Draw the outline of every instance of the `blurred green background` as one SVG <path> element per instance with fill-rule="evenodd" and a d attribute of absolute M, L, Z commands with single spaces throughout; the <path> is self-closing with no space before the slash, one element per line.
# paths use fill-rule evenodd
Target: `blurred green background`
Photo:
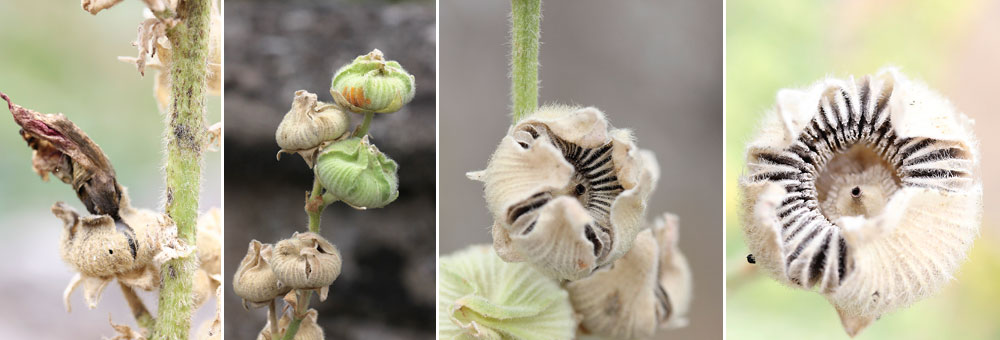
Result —
<path fill-rule="evenodd" d="M 738 178 L 744 171 L 744 149 L 761 115 L 773 105 L 778 89 L 805 86 L 825 76 L 842 77 L 875 73 L 881 66 L 896 65 L 911 78 L 921 79 L 951 100 L 957 108 L 976 120 L 976 132 L 981 141 L 982 174 L 1000 172 L 999 136 L 988 129 L 1000 123 L 993 100 L 998 96 L 996 81 L 1000 76 L 1000 21 L 1000 1 L 974 0 L 950 1 L 916 0 L 770 1 L 729 0 L 727 9 L 726 196 L 727 329 L 728 339 L 847 339 L 835 311 L 820 294 L 788 288 L 753 270 L 744 257 L 749 254 L 742 238 Z M 998 203 L 989 193 L 984 197 L 986 209 L 980 238 L 976 242 L 969 258 L 956 275 L 957 279 L 936 296 L 917 303 L 907 309 L 887 314 L 860 334 L 858 339 L 1000 339 L 1000 289 L 996 289 L 1000 274 L 1000 211 L 988 208 Z M 986 194 L 1000 189 L 988 176 L 983 176 Z"/>
<path fill-rule="evenodd" d="M 136 56 L 136 49 L 130 45 L 135 38 L 143 6 L 140 1 L 126 1 L 111 9 L 94 16 L 82 10 L 79 1 L 34 0 L 0 1 L 0 90 L 9 95 L 16 104 L 45 113 L 63 112 L 102 147 L 115 167 L 119 181 L 129 189 L 134 205 L 162 211 L 163 175 L 162 132 L 165 124 L 152 95 L 153 73 L 141 78 L 134 66 L 116 60 L 117 56 Z M 4 106 L 0 113 L 0 209 L 0 258 L 8 259 L 0 262 L 0 299 L 7 308 L 0 309 L 0 339 L 97 339 L 114 334 L 108 323 L 109 312 L 116 323 L 135 325 L 116 284 L 109 285 L 97 310 L 88 310 L 80 291 L 72 296 L 73 313 L 65 313 L 61 294 L 74 273 L 59 258 L 58 243 L 63 224 L 49 212 L 54 201 L 65 201 L 80 211 L 86 211 L 70 187 L 54 178 L 45 183 L 31 170 L 31 151 L 18 133 L 19 129 Z M 205 153 L 202 209 L 221 206 L 221 179 L 220 152 Z M 221 116 L 221 99 L 209 97 L 209 123 L 218 122 Z M 195 324 L 214 315 L 215 302 L 211 302 L 197 315 Z M 142 294 L 148 307 L 155 310 L 156 295 Z"/>

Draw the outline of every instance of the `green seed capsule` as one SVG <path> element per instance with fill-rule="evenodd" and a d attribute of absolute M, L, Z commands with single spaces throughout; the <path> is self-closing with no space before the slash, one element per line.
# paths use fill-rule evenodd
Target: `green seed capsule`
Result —
<path fill-rule="evenodd" d="M 340 68 L 332 79 L 331 94 L 337 103 L 357 113 L 391 113 L 397 111 L 414 97 L 415 91 L 414 77 L 405 71 L 398 62 L 385 60 L 381 51 L 377 49 L 368 54 L 357 57 L 353 62 Z"/>
<path fill-rule="evenodd" d="M 340 200 L 357 208 L 380 208 L 394 201 L 398 196 L 397 164 L 371 144 L 366 136 L 362 138 L 356 137 L 335 142 L 325 148 L 319 156 L 315 168 L 316 175 L 325 189 Z"/>

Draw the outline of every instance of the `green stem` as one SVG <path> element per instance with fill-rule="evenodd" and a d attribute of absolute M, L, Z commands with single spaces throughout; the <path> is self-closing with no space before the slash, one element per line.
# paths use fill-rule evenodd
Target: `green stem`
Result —
<path fill-rule="evenodd" d="M 210 22 L 211 0 L 186 0 L 179 2 L 176 12 L 179 23 L 167 31 L 167 36 L 172 46 L 174 58 L 170 66 L 171 102 L 168 114 L 166 176 L 166 211 L 176 225 L 178 238 L 183 244 L 196 245 L 196 223 L 201 181 L 202 152 L 207 136 L 205 125 L 205 106 L 208 41 Z M 193 273 L 197 266 L 195 255 L 186 256 L 168 261 L 161 267 L 161 286 L 157 321 L 151 338 L 155 340 L 182 340 L 188 338 L 193 308 Z"/>
<path fill-rule="evenodd" d="M 155 324 L 155 320 L 142 301 L 131 287 L 125 285 L 119 282 L 120 288 L 129 306 L 132 311 L 138 325 L 140 327 L 146 330 L 152 330 Z"/>
<path fill-rule="evenodd" d="M 307 200 L 305 208 L 309 221 L 308 229 L 312 232 L 319 233 L 320 229 L 321 215 L 327 204 L 325 202 L 323 198 L 323 188 L 318 178 L 314 178 L 314 183 L 312 191 Z"/>
<path fill-rule="evenodd" d="M 308 309 L 310 298 L 311 300 L 312 291 L 298 291 L 299 297 L 298 301 L 292 322 L 290 323 L 282 340 L 293 340 Z"/>
<path fill-rule="evenodd" d="M 369 112 L 371 113 L 366 113 L 362 124 L 354 135 L 356 137 L 361 137 L 365 136 L 368 132 L 369 130 L 370 124 L 374 116 L 374 113 Z"/>
<path fill-rule="evenodd" d="M 511 62 L 512 76 L 513 123 L 516 123 L 536 109 L 538 104 L 538 65 L 541 11 L 541 0 L 511 0 L 512 12 L 512 58 Z"/>

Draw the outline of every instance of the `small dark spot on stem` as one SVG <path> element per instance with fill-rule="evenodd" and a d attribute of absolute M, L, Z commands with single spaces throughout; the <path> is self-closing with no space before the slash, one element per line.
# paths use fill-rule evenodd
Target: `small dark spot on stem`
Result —
<path fill-rule="evenodd" d="M 177 275 L 175 267 L 172 265 L 171 265 L 168 267 L 169 271 L 169 275 L 171 279 L 176 279 Z"/>

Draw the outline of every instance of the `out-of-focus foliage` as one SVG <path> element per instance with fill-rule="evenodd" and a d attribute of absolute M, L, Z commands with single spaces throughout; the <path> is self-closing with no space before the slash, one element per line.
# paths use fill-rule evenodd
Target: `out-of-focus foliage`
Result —
<path fill-rule="evenodd" d="M 994 59 L 969 57 L 987 51 L 997 56 L 999 45 L 984 48 L 981 41 L 995 25 L 989 23 L 1000 10 L 1000 2 L 989 0 L 948 1 L 798 1 L 762 2 L 738 0 L 728 2 L 727 14 L 726 183 L 727 334 L 730 339 L 847 339 L 834 309 L 818 294 L 784 287 L 763 275 L 753 272 L 745 257 L 749 254 L 743 241 L 740 221 L 741 205 L 738 178 L 744 172 L 744 143 L 750 139 L 761 115 L 774 104 L 776 93 L 780 88 L 805 86 L 827 75 L 840 77 L 869 74 L 886 65 L 898 66 L 911 77 L 921 79 L 953 101 L 956 106 L 978 122 L 976 131 L 982 142 L 984 175 L 992 168 L 993 145 L 985 127 L 995 123 L 994 113 L 976 109 L 993 99 L 966 95 L 973 84 L 997 70 Z M 885 315 L 859 335 L 859 339 L 932 339 L 955 338 L 983 339 L 1000 337 L 1000 326 L 995 319 L 1000 312 L 1000 290 L 995 289 L 1000 273 L 1000 230 L 997 226 L 998 213 L 987 210 L 980 238 L 953 282 L 939 294 L 903 310 Z M 962 72 L 971 68 L 983 72 Z"/>

